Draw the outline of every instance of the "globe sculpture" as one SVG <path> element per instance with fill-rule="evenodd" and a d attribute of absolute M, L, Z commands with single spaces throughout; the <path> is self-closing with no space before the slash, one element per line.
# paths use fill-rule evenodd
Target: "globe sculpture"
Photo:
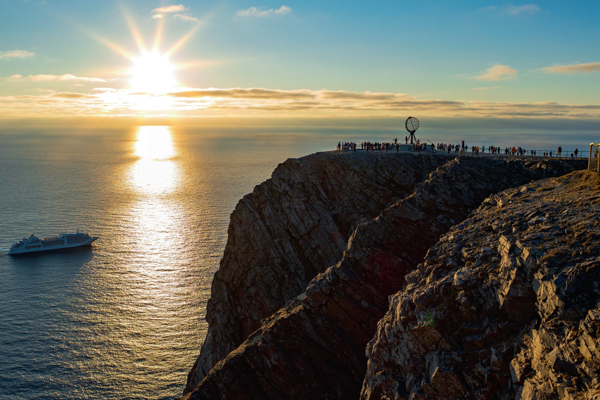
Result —
<path fill-rule="evenodd" d="M 412 144 L 416 143 L 416 139 L 414 133 L 416 132 L 419 127 L 419 120 L 415 117 L 408 117 L 405 123 L 405 127 L 410 134 L 409 136 L 411 145 Z"/>

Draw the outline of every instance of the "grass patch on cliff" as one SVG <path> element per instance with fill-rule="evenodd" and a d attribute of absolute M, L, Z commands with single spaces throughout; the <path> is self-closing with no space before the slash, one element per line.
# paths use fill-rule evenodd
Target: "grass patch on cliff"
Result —
<path fill-rule="evenodd" d="M 422 319 L 425 324 L 434 328 L 438 327 L 438 320 L 434 312 L 426 311 L 422 314 Z"/>

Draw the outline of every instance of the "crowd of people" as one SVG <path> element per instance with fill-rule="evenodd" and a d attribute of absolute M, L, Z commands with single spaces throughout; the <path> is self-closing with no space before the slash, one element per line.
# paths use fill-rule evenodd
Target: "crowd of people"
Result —
<path fill-rule="evenodd" d="M 396 139 L 392 142 L 361 142 L 359 149 L 367 151 L 399 151 L 402 144 Z M 415 144 L 410 145 L 412 150 L 416 152 L 425 151 L 434 151 L 434 144 L 429 145 L 425 143 L 421 143 L 418 139 Z M 337 150 L 344 151 L 352 151 L 356 152 L 357 148 L 357 143 L 353 142 L 338 142 Z M 405 146 L 409 140 L 405 137 Z"/>
<path fill-rule="evenodd" d="M 467 146 L 463 140 L 460 144 L 443 143 L 431 144 L 422 143 L 418 139 L 417 142 L 411 145 L 413 152 L 432 151 L 444 152 L 449 154 L 462 152 L 466 153 L 470 151 L 471 155 L 486 155 L 524 156 L 563 157 L 563 150 L 561 146 L 558 147 L 556 152 L 551 151 L 531 150 L 529 151 L 519 146 L 515 146 L 502 148 L 498 146 Z M 360 150 L 371 151 L 394 151 L 398 152 L 402 144 L 396 139 L 392 142 L 370 142 L 368 141 L 360 143 Z M 338 142 L 337 149 L 341 151 L 357 151 L 357 143 L 353 142 Z M 570 155 L 571 158 L 578 157 L 580 151 L 576 148 Z M 408 144 L 408 138 L 405 138 L 405 144 Z"/>

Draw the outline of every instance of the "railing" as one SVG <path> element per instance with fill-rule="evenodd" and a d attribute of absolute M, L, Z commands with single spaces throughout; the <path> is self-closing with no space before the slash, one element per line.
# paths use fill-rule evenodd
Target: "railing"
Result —
<path fill-rule="evenodd" d="M 523 156 L 541 158 L 558 158 L 557 149 L 549 150 L 541 150 L 533 149 L 535 155 L 531 154 L 532 150 L 528 149 L 521 155 L 518 151 L 513 154 L 512 151 L 506 154 L 504 148 L 499 149 L 496 153 L 492 153 L 486 148 L 485 153 L 480 150 L 476 155 L 469 146 L 469 150 L 452 150 L 449 152 L 446 150 L 439 150 L 436 148 L 436 152 L 443 154 L 443 153 L 458 155 L 463 151 L 465 155 L 490 156 Z M 576 149 L 563 149 L 559 158 L 571 158 L 571 153 L 574 157 L 572 158 L 583 159 L 589 158 L 589 154 L 593 151 L 600 152 L 600 144 L 596 144 L 598 150 L 593 150 L 590 146 L 591 151 Z M 392 144 L 388 149 L 369 147 L 369 151 L 395 152 L 396 150 L 395 145 Z M 365 151 L 367 148 L 361 148 L 360 144 L 357 144 L 356 151 Z M 337 150 L 348 151 L 353 151 L 348 148 L 344 147 Z M 429 152 L 432 144 L 427 144 L 428 150 Z M 600 165 L 600 163 L 597 158 L 596 162 Z M 403 142 L 400 146 L 406 146 Z M 575 154 L 575 150 L 577 150 L 577 154 Z"/>
<path fill-rule="evenodd" d="M 590 143 L 590 148 L 588 160 L 588 170 L 592 170 L 598 172 L 600 172 L 600 144 L 598 143 Z"/>
<path fill-rule="evenodd" d="M 512 156 L 526 156 L 531 157 L 554 158 L 558 158 L 557 150 L 535 150 L 534 148 L 535 155 L 530 154 L 532 150 L 526 150 L 522 155 L 517 152 L 514 153 L 510 152 L 505 155 L 504 148 L 494 154 L 490 152 L 486 149 L 485 154 L 480 150 L 478 155 Z M 562 150 L 560 158 L 571 158 L 571 154 L 573 154 L 573 158 L 588 158 L 589 151 L 582 151 L 578 149 L 577 155 L 575 153 L 575 149 L 571 150 Z M 469 155 L 474 155 L 471 149 L 465 151 L 465 153 Z M 452 154 L 456 152 L 452 151 L 449 153 Z M 552 154 L 550 157 L 550 153 Z"/>

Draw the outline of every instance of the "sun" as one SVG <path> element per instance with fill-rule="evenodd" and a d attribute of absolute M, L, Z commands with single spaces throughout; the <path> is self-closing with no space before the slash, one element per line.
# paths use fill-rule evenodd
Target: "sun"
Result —
<path fill-rule="evenodd" d="M 150 52 L 143 51 L 140 57 L 132 57 L 133 65 L 129 72 L 131 76 L 131 90 L 156 95 L 167 93 L 172 90 L 177 84 L 172 72 L 176 69 L 168 60 L 168 56 L 159 54 L 157 50 Z"/>
<path fill-rule="evenodd" d="M 200 62 L 174 65 L 169 60 L 193 35 L 203 25 L 199 22 L 165 52 L 160 51 L 163 33 L 163 18 L 157 19 L 157 26 L 152 50 L 150 51 L 132 19 L 125 10 L 121 10 L 139 50 L 138 56 L 118 44 L 109 41 L 98 35 L 92 35 L 94 38 L 132 62 L 131 68 L 115 71 L 121 74 L 129 76 L 129 87 L 121 91 L 117 90 L 113 91 L 108 90 L 104 95 L 105 99 L 109 100 L 114 104 L 114 108 L 135 110 L 137 115 L 144 113 L 148 115 L 155 115 L 172 114 L 177 105 L 176 97 L 169 95 L 182 89 L 182 85 L 174 78 L 174 71 L 186 68 L 191 68 L 205 64 Z"/>

